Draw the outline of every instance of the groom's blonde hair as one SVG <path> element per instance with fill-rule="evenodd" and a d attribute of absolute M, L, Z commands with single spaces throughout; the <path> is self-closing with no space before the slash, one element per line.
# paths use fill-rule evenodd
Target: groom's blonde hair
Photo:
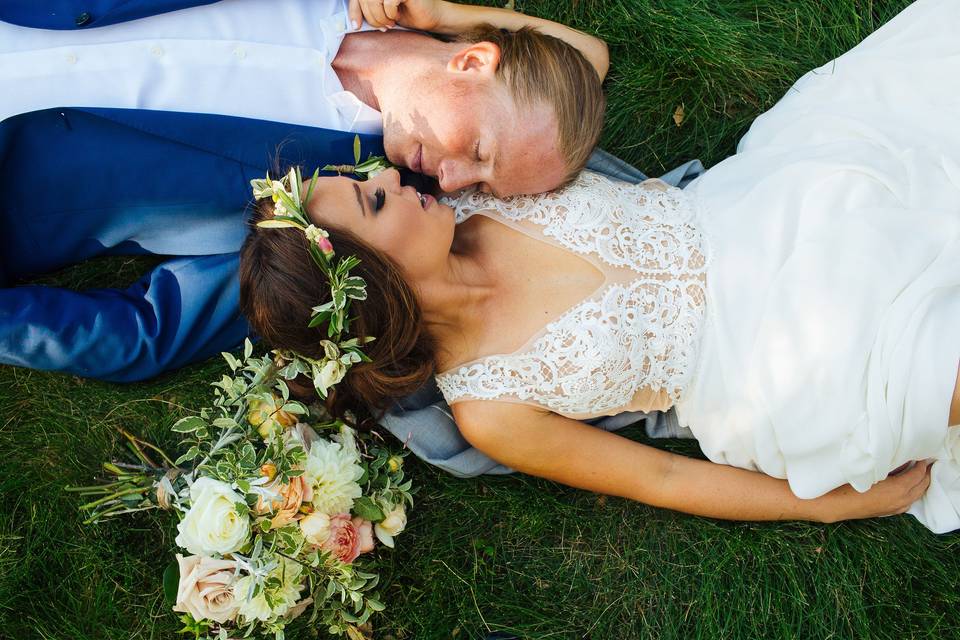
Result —
<path fill-rule="evenodd" d="M 558 127 L 558 147 L 567 164 L 568 172 L 565 182 L 572 180 L 586 164 L 599 139 L 603 124 L 605 98 L 597 71 L 576 48 L 557 38 L 541 33 L 534 28 L 526 27 L 514 32 L 484 24 L 458 37 L 457 41 L 470 43 L 491 42 L 500 48 L 500 59 L 496 74 L 506 84 L 518 106 L 549 105 L 555 113 Z"/>

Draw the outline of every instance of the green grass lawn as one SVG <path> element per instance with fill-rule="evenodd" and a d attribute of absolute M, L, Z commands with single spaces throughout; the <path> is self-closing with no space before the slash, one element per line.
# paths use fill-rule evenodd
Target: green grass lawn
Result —
<path fill-rule="evenodd" d="M 729 523 L 691 517 L 519 476 L 460 480 L 408 458 L 408 472 L 422 488 L 397 552 L 383 554 L 387 611 L 374 619 L 378 639 L 478 639 L 491 630 L 533 639 L 736 638 L 960 638 L 960 536 L 933 536 L 908 516 L 833 525 Z M 172 553 L 173 525 L 164 518 L 139 517 L 95 527 L 81 527 L 76 498 L 61 491 L 66 484 L 89 484 L 100 462 L 122 452 L 116 429 L 122 427 L 169 446 L 171 422 L 207 402 L 209 382 L 220 376 L 221 363 L 213 360 L 144 384 L 122 386 L 7 367 L 0 369 L 0 502 L 0 638 L 173 638 L 178 625 L 161 600 L 161 574 Z M 610 43 L 609 112 L 603 146 L 654 175 L 694 156 L 710 165 L 728 155 L 755 116 L 772 105 L 802 73 L 844 52 L 909 3 L 903 0 L 547 0 L 517 3 L 523 11 L 560 20 L 604 37 Z M 113 259 L 85 265 L 42 281 L 86 287 L 125 284 L 143 270 L 146 261 Z M 700 455 L 691 442 L 656 442 L 676 452 Z M 318 632 L 299 627 L 288 638 L 313 638 Z M 672 118 L 680 105 L 685 115 L 679 127 Z M 624 435 L 643 440 L 639 429 L 628 429 Z"/>

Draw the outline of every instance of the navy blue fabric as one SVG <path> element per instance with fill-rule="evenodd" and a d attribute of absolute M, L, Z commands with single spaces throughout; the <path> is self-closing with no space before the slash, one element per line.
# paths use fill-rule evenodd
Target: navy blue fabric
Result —
<path fill-rule="evenodd" d="M 200 5 L 211 4 L 219 0 L 0 0 L 0 21 L 7 22 L 27 27 L 58 30 L 94 28 Z"/>
<path fill-rule="evenodd" d="M 250 179 L 262 176 L 275 165 L 301 164 L 309 168 L 328 163 L 351 163 L 354 133 L 215 115 L 119 109 L 66 108 L 45 110 L 16 116 L 0 123 L 0 173 L 4 178 L 5 194 L 0 209 L 0 362 L 115 381 L 138 381 L 237 346 L 248 333 L 247 322 L 239 315 L 238 251 L 245 234 Z M 126 290 L 106 289 L 78 292 L 43 286 L 14 286 L 16 279 L 53 270 L 94 256 L 107 254 L 155 254 L 181 257 L 165 262 Z M 363 153 L 383 153 L 380 136 L 360 136 Z"/>

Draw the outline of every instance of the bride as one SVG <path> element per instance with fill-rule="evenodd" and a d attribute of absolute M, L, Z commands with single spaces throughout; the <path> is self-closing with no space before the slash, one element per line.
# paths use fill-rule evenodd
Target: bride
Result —
<path fill-rule="evenodd" d="M 475 191 L 439 200 L 403 186 L 392 169 L 362 183 L 343 177 L 319 178 L 303 207 L 313 224 L 326 230 L 338 255 L 356 255 L 369 297 L 354 304 L 351 335 L 377 337 L 365 349 L 371 361 L 352 367 L 338 389 L 338 400 L 381 410 L 434 375 L 466 440 L 504 465 L 574 486 L 704 516 L 746 520 L 802 519 L 825 522 L 908 512 L 936 533 L 960 528 L 960 428 L 960 378 L 960 127 L 953 116 L 960 112 L 960 6 L 952 0 L 919 0 L 847 54 L 803 77 L 774 108 L 756 120 L 735 154 L 682 191 L 653 180 L 632 187 L 586 171 L 555 193 L 500 199 Z M 241 253 L 241 306 L 257 332 L 271 345 L 320 359 L 325 328 L 308 328 L 313 307 L 330 299 L 330 286 L 318 273 L 301 231 L 254 227 Z M 580 423 L 579 418 L 671 408 L 696 436 L 710 462 L 671 454 Z M 272 199 L 257 200 L 254 221 L 269 220 L 275 213 Z"/>

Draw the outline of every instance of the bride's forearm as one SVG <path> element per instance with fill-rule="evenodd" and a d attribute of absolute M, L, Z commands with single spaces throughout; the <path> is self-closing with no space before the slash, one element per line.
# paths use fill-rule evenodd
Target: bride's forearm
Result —
<path fill-rule="evenodd" d="M 461 433 L 473 446 L 510 468 L 586 490 L 633 499 L 651 505 L 703 516 L 735 520 L 805 520 L 823 522 L 888 515 L 904 512 L 923 495 L 930 481 L 928 464 L 922 462 L 909 470 L 879 482 L 862 494 L 847 484 L 815 499 L 801 499 L 793 494 L 786 481 L 755 472 L 672 454 L 562 416 L 515 403 L 476 401 L 466 401 L 453 404 L 453 412 Z"/>
<path fill-rule="evenodd" d="M 564 41 L 579 50 L 595 69 L 602 81 L 609 69 L 609 56 L 607 46 L 603 40 L 558 23 L 524 14 L 513 10 L 490 7 L 457 4 L 452 2 L 442 2 L 441 22 L 434 31 L 441 34 L 454 35 L 465 32 L 483 23 L 514 31 L 526 26 L 535 27 L 541 32 Z"/>
<path fill-rule="evenodd" d="M 786 481 L 760 473 L 672 454 L 671 462 L 658 485 L 645 492 L 641 499 L 649 504 L 692 514 L 722 519 L 762 521 L 771 520 L 801 520 L 827 522 L 839 519 L 830 498 L 824 497 L 812 500 L 801 499 L 793 494 Z"/>
<path fill-rule="evenodd" d="M 740 520 L 805 520 L 827 522 L 892 515 L 905 512 L 924 494 L 930 483 L 929 467 L 933 460 L 922 461 L 909 470 L 881 481 L 862 493 L 847 484 L 814 499 L 801 499 L 794 495 L 786 481 L 760 473 L 674 455 L 655 487 L 640 499 L 651 504 L 702 516 Z"/>

